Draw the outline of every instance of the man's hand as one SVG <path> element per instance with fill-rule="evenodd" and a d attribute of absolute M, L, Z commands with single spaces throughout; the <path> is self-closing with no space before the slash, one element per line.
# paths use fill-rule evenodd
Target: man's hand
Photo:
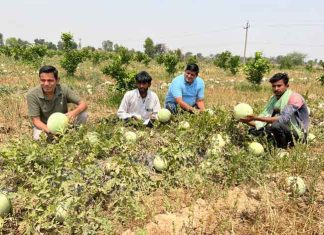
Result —
<path fill-rule="evenodd" d="M 74 111 L 69 111 L 71 112 L 67 112 L 66 115 L 69 119 L 69 122 L 72 123 L 73 123 L 77 116 L 76 112 Z"/>
<path fill-rule="evenodd" d="M 244 118 L 240 118 L 242 119 L 238 120 L 244 123 L 248 123 L 255 120 L 255 116 L 253 115 L 249 115 Z"/>
<path fill-rule="evenodd" d="M 133 114 L 132 117 L 133 119 L 138 120 L 142 120 L 142 117 L 141 116 L 137 114 Z"/>

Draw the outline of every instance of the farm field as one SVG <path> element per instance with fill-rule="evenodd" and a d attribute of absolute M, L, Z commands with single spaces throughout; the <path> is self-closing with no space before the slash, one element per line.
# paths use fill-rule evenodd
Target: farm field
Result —
<path fill-rule="evenodd" d="M 116 112 L 122 95 L 114 90 L 114 80 L 101 72 L 106 62 L 95 65 L 88 61 L 80 64 L 74 77 L 68 77 L 60 66 L 59 57 L 45 58 L 44 64 L 50 64 L 58 68 L 61 83 L 69 85 L 88 103 L 89 124 L 78 128 L 70 128 L 66 134 L 50 143 L 43 139 L 37 142 L 31 140 L 31 123 L 28 117 L 25 96 L 28 89 L 38 84 L 38 69 L 0 55 L 0 189 L 8 195 L 12 204 L 12 212 L 0 219 L 0 227 L 3 234 L 324 234 L 324 87 L 316 80 L 322 72 L 319 68 L 310 72 L 301 67 L 286 71 L 291 78 L 290 88 L 304 96 L 311 111 L 311 124 L 310 131 L 316 137 L 306 145 L 298 144 L 283 156 L 263 139 L 247 135 L 248 127 L 237 122 L 233 117 L 232 108 L 240 102 L 249 103 L 253 108 L 255 113 L 259 113 L 272 94 L 270 85 L 266 80 L 280 69 L 273 67 L 259 87 L 251 86 L 241 70 L 234 76 L 205 61 L 197 61 L 206 85 L 205 96 L 207 108 L 213 109 L 214 115 L 207 112 L 195 115 L 185 114 L 173 116 L 170 122 L 165 124 L 156 122 L 151 130 L 137 123 L 126 124 L 116 118 Z M 151 89 L 157 93 L 162 106 L 171 78 L 161 65 L 152 60 L 148 66 L 132 61 L 128 67 L 136 71 L 146 70 L 153 78 Z M 300 176 L 306 184 L 306 192 L 300 196 L 287 190 L 286 181 L 287 176 Z M 249 153 L 247 146 L 252 141 L 259 141 L 266 151 L 258 157 Z M 152 163 L 156 155 L 166 160 L 168 168 L 160 173 L 154 170 Z M 127 131 L 134 131 L 138 137 L 135 142 L 127 142 L 124 136 Z M 213 145 L 218 134 L 226 141 L 225 146 L 218 148 Z M 187 129 L 179 128 L 180 121 L 188 121 L 191 126 Z M 87 134 L 97 132 L 97 141 L 90 142 Z M 183 71 L 178 69 L 176 75 Z"/>

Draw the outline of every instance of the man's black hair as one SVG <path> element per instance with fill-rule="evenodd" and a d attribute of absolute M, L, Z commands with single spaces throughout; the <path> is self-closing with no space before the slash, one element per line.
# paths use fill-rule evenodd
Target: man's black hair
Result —
<path fill-rule="evenodd" d="M 271 77 L 269 81 L 270 83 L 274 83 L 280 80 L 283 80 L 284 84 L 287 85 L 289 81 L 289 77 L 287 73 L 277 73 Z"/>
<path fill-rule="evenodd" d="M 198 76 L 199 70 L 199 68 L 197 64 L 193 63 L 189 64 L 188 63 L 185 70 L 187 71 L 188 70 L 192 72 L 195 72 Z"/>
<path fill-rule="evenodd" d="M 53 73 L 54 76 L 57 81 L 58 77 L 58 71 L 54 66 L 48 65 L 44 65 L 46 66 L 42 66 L 39 71 L 39 76 L 43 73 Z"/>
<path fill-rule="evenodd" d="M 135 77 L 136 82 L 139 83 L 151 83 L 152 79 L 152 78 L 146 71 L 142 71 L 138 73 Z"/>

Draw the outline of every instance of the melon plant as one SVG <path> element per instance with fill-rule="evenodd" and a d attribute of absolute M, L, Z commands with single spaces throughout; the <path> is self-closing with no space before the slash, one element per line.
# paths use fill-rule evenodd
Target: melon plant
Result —
<path fill-rule="evenodd" d="M 179 129 L 184 129 L 182 130 L 186 129 L 189 129 L 190 127 L 190 126 L 189 122 L 185 121 L 181 121 L 179 124 Z"/>
<path fill-rule="evenodd" d="M 167 109 L 163 108 L 159 110 L 158 113 L 158 119 L 159 121 L 164 123 L 168 122 L 171 118 L 171 112 Z"/>
<path fill-rule="evenodd" d="M 55 220 L 60 223 L 63 223 L 66 219 L 68 216 L 68 206 L 66 204 L 62 203 L 61 203 L 57 206 L 55 216 Z"/>
<path fill-rule="evenodd" d="M 1 193 L 0 194 L 0 216 L 3 217 L 9 214 L 11 210 L 12 206 L 11 207 L 11 203 L 9 199 L 5 194 Z"/>
<path fill-rule="evenodd" d="M 98 143 L 99 141 L 99 134 L 96 132 L 88 132 L 85 136 L 86 141 L 87 141 L 92 145 L 94 145 Z"/>
<path fill-rule="evenodd" d="M 131 143 L 135 143 L 137 139 L 137 137 L 136 133 L 131 131 L 128 131 L 124 133 L 124 135 L 126 142 Z"/>
<path fill-rule="evenodd" d="M 155 170 L 160 172 L 166 169 L 167 167 L 167 162 L 159 156 L 157 156 L 154 158 L 153 165 L 155 169 Z"/>
<path fill-rule="evenodd" d="M 239 104 L 234 107 L 234 117 L 238 120 L 242 118 L 245 118 L 246 116 L 251 115 L 253 114 L 253 110 L 251 106 L 248 104 L 245 103 L 241 103 Z"/>
<path fill-rule="evenodd" d="M 223 138 L 221 134 L 217 134 L 213 136 L 212 139 L 212 143 L 213 145 L 218 147 L 221 148 L 225 146 L 226 142 Z"/>
<path fill-rule="evenodd" d="M 249 144 L 248 148 L 249 152 L 253 154 L 254 155 L 260 155 L 264 153 L 264 149 L 262 145 L 260 143 L 256 142 L 253 142 Z"/>
<path fill-rule="evenodd" d="M 66 128 L 68 125 L 68 118 L 65 114 L 58 112 L 54 112 L 56 113 L 51 114 L 47 122 L 47 126 L 51 133 L 57 134 L 58 133 L 63 133 Z"/>
<path fill-rule="evenodd" d="M 287 190 L 299 196 L 303 195 L 306 191 L 306 186 L 302 178 L 297 176 L 291 176 L 287 178 L 286 181 Z"/>
<path fill-rule="evenodd" d="M 316 138 L 316 136 L 314 134 L 310 133 L 308 133 L 307 140 L 309 142 L 314 142 Z"/>

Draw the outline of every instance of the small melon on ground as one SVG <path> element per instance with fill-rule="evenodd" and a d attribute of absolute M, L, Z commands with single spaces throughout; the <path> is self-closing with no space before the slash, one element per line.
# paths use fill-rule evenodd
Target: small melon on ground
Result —
<path fill-rule="evenodd" d="M 288 157 L 289 156 L 289 152 L 287 150 L 283 149 L 282 149 L 278 152 L 277 156 L 280 158 Z"/>
<path fill-rule="evenodd" d="M 153 165 L 155 169 L 155 170 L 160 172 L 166 169 L 167 167 L 167 163 L 164 159 L 159 156 L 156 156 L 153 161 Z"/>
<path fill-rule="evenodd" d="M 249 104 L 243 103 L 241 103 L 237 105 L 234 108 L 234 115 L 235 119 L 240 120 L 238 119 L 244 118 L 249 115 L 252 115 L 253 114 L 253 110 L 251 106 Z"/>
<path fill-rule="evenodd" d="M 213 110 L 209 108 L 204 111 L 206 112 L 210 115 L 212 115 L 210 116 L 214 115 L 214 110 Z"/>
<path fill-rule="evenodd" d="M 55 134 L 62 133 L 63 133 L 66 128 L 67 128 L 68 124 L 68 118 L 65 114 L 58 112 L 54 112 L 56 113 L 51 114 L 47 122 L 47 126 L 50 131 L 51 132 Z"/>
<path fill-rule="evenodd" d="M 165 123 L 169 121 L 171 118 L 171 113 L 168 109 L 164 108 L 163 108 L 159 110 L 157 116 L 158 116 L 158 120 L 161 122 Z"/>
<path fill-rule="evenodd" d="M 131 131 L 128 131 L 124 133 L 125 140 L 130 143 L 135 143 L 137 140 L 137 136 L 135 132 Z"/>
<path fill-rule="evenodd" d="M 291 176 L 286 179 L 286 184 L 288 191 L 289 191 L 299 196 L 303 195 L 306 191 L 306 186 L 303 179 L 301 177 L 295 176 Z"/>
<path fill-rule="evenodd" d="M 181 121 L 179 124 L 179 129 L 189 129 L 190 127 L 190 126 L 189 122 L 185 121 Z"/>
<path fill-rule="evenodd" d="M 0 217 L 6 216 L 6 215 L 10 213 L 11 209 L 12 208 L 11 203 L 9 199 L 5 194 L 1 193 L 0 194 Z"/>
<path fill-rule="evenodd" d="M 264 149 L 262 145 L 260 143 L 256 142 L 251 142 L 248 147 L 249 152 L 255 155 L 260 155 L 264 153 Z"/>

